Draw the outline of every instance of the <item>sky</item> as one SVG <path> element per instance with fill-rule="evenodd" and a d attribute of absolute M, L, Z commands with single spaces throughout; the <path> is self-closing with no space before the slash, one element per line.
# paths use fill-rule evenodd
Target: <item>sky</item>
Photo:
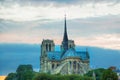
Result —
<path fill-rule="evenodd" d="M 53 39 L 55 42 L 55 44 L 61 44 L 62 39 L 64 30 L 64 16 L 66 13 L 67 21 L 67 26 L 69 39 L 73 39 L 75 41 L 76 45 L 87 46 L 93 46 L 111 49 L 115 49 L 120 50 L 120 0 L 0 0 L 0 43 L 17 43 L 40 44 L 43 39 Z"/>
<path fill-rule="evenodd" d="M 34 69 L 39 70 L 39 64 L 40 49 L 40 45 L 43 39 L 50 39 L 54 40 L 55 44 L 60 45 L 63 37 L 64 29 L 64 16 L 66 13 L 68 34 L 69 39 L 70 39 L 74 40 L 77 47 L 81 48 L 83 48 L 78 46 L 86 46 L 89 48 L 90 56 L 90 66 L 97 67 L 104 67 L 115 66 L 120 67 L 119 63 L 120 59 L 119 57 L 120 55 L 120 0 L 0 0 L 0 55 L 0 75 L 5 75 L 9 73 L 10 72 L 15 71 L 19 64 L 32 64 L 34 68 Z M 76 49 L 79 50 L 83 50 L 81 49 Z"/>

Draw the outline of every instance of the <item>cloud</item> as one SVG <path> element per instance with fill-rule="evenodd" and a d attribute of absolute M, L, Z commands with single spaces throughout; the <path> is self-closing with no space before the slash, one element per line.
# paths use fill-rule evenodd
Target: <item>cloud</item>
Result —
<path fill-rule="evenodd" d="M 120 34 L 104 34 L 100 35 L 101 34 L 89 37 L 82 37 L 78 36 L 73 38 L 69 38 L 72 39 L 75 41 L 76 45 L 89 46 L 95 46 L 104 48 L 117 49 L 119 50 L 120 48 L 120 43 L 119 45 L 120 41 Z M 42 42 L 42 39 L 52 39 L 54 40 L 56 44 L 61 44 L 62 39 L 63 38 L 59 36 L 57 37 L 56 38 L 56 33 L 54 36 L 48 33 L 48 36 L 50 37 L 45 36 L 47 35 L 42 34 L 42 37 L 41 35 L 37 35 L 36 37 L 36 35 L 32 35 L 30 34 L 29 36 L 22 34 L 21 35 L 15 34 L 8 34 L 0 35 L 0 39 L 1 37 L 0 42 L 3 43 L 30 43 L 28 44 L 32 43 L 32 44 L 36 43 L 38 44 Z"/>
<path fill-rule="evenodd" d="M 119 11 L 120 5 L 119 1 L 115 0 L 101 0 L 103 1 L 96 0 L 98 1 L 92 0 L 93 1 L 87 0 L 85 1 L 81 0 L 83 1 L 78 0 L 74 1 L 70 0 L 71 1 L 67 0 L 65 1 L 61 0 L 63 1 L 53 0 L 47 0 L 43 1 L 39 0 L 40 1 L 36 0 L 35 1 L 31 0 L 27 0 L 23 1 L 16 0 L 18 1 L 12 0 L 4 0 L 6 1 L 1 1 L 0 12 L 0 19 L 16 21 L 32 21 L 36 20 L 51 19 L 62 19 L 63 15 L 66 13 L 69 17 L 69 19 L 80 18 L 84 18 L 100 16 L 111 15 L 119 15 L 120 13 L 120 9 Z M 85 3 L 87 4 L 80 6 L 82 5 L 72 5 L 72 4 L 76 3 L 76 4 L 78 3 L 79 4 L 79 2 L 81 3 Z M 61 4 L 65 4 L 66 2 L 66 6 L 61 6 L 57 7 L 53 5 L 57 4 L 55 5 Z M 49 5 L 44 6 L 40 5 L 43 4 L 46 3 L 51 4 Z M 117 4 L 110 6 L 113 2 L 114 3 L 117 2 Z M 38 6 L 33 6 L 32 4 L 39 4 Z M 70 4 L 68 7 L 67 4 L 68 4 L 70 3 Z M 91 2 L 95 2 L 94 4 Z M 4 6 L 5 4 L 8 6 Z M 11 5 L 7 5 L 8 4 L 12 4 Z M 20 4 L 24 4 L 25 5 L 22 5 Z M 29 4 L 31 5 L 26 5 Z M 28 3 L 26 4 L 24 3 Z"/>
<path fill-rule="evenodd" d="M 120 31 L 119 33 L 120 27 L 119 28 L 120 22 L 120 20 L 119 15 L 110 15 L 108 16 L 94 17 L 90 18 L 86 18 L 80 19 L 82 18 L 76 19 L 68 19 L 67 22 L 68 33 L 69 39 L 71 39 L 75 40 L 76 44 L 79 45 L 83 45 L 96 46 L 100 47 L 116 49 L 120 49 L 119 41 L 119 37 Z M 40 21 L 42 20 L 32 21 L 18 22 L 2 20 L 2 21 L 0 24 L 0 32 L 1 30 L 0 37 L 0 42 L 3 43 L 39 43 L 44 39 L 52 39 L 54 40 L 56 44 L 61 44 L 62 39 L 63 35 L 64 24 L 64 20 L 59 19 L 59 20 L 47 20 Z M 110 36 L 111 38 L 108 37 Z"/>
<path fill-rule="evenodd" d="M 96 17 L 81 19 L 82 18 L 77 19 L 73 19 L 68 21 L 68 25 L 69 29 L 72 33 L 73 36 L 75 36 L 78 34 L 83 34 L 80 36 L 85 36 L 89 35 L 89 37 L 92 33 L 92 35 L 101 34 L 106 34 L 104 33 L 108 34 L 115 33 L 120 33 L 119 31 L 120 27 L 119 28 L 120 22 L 120 16 L 118 15 L 111 15 L 107 16 Z M 74 35 L 73 34 L 73 33 L 77 33 Z"/>
<path fill-rule="evenodd" d="M 26 5 L 39 6 L 39 5 L 43 6 L 52 5 L 58 7 L 64 6 L 75 5 L 83 5 L 91 3 L 89 4 L 93 3 L 91 4 L 104 3 L 117 4 L 120 2 L 119 0 L 1 0 L 0 3 L 1 1 L 1 5 L 9 5 L 16 4 L 16 3 L 21 5 L 22 6 Z"/>
<path fill-rule="evenodd" d="M 7 43 L 15 42 L 16 43 L 39 43 L 44 39 L 48 38 L 53 39 L 55 40 L 57 44 L 60 44 L 62 39 L 63 34 L 64 16 L 65 12 L 67 15 L 67 22 L 69 38 L 71 39 L 75 39 L 75 42 L 76 40 L 78 45 L 81 38 L 84 44 L 84 42 L 84 40 L 88 42 L 89 42 L 89 37 L 93 38 L 94 40 L 94 36 L 101 35 L 111 35 L 114 37 L 113 33 L 114 34 L 118 35 L 120 34 L 119 30 L 120 30 L 119 24 L 120 26 L 120 9 L 119 11 L 120 5 L 119 0 L 71 0 L 64 0 L 66 1 L 60 0 L 12 0 L 3 0 L 1 1 L 0 2 L 0 39 L 1 37 L 0 42 Z M 85 43 L 85 45 L 91 45 L 93 44 L 87 43 Z M 94 46 L 99 46 L 100 41 L 99 43 Z M 114 48 L 113 46 L 115 45 L 111 44 L 112 48 Z M 95 38 L 95 42 L 98 42 Z M 116 46 L 120 46 L 118 45 L 116 44 Z M 105 47 L 105 46 L 106 45 L 102 46 Z"/>
<path fill-rule="evenodd" d="M 81 38 L 76 40 L 79 45 L 82 44 L 80 45 L 91 46 L 96 46 L 106 48 L 114 49 L 118 49 L 119 51 L 120 47 L 120 43 L 119 45 L 120 41 L 120 34 L 104 34 L 100 35 L 96 35 L 92 37 L 87 37 Z"/>

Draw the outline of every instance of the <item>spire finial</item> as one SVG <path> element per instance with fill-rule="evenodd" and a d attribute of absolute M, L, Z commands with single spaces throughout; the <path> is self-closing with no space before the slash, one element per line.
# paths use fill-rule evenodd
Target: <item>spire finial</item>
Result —
<path fill-rule="evenodd" d="M 66 14 L 64 15 L 65 21 L 66 23 Z"/>
<path fill-rule="evenodd" d="M 65 17 L 66 19 L 66 14 L 64 15 Z"/>

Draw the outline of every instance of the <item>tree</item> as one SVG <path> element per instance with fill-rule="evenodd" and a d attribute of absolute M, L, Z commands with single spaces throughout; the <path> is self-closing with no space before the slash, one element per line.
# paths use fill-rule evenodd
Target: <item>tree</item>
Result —
<path fill-rule="evenodd" d="M 39 73 L 32 79 L 35 80 L 52 80 L 50 75 L 43 73 Z"/>
<path fill-rule="evenodd" d="M 116 73 L 109 69 L 108 69 L 104 71 L 102 75 L 101 80 L 118 80 L 118 77 Z"/>
<path fill-rule="evenodd" d="M 92 70 L 85 74 L 85 76 L 92 77 L 93 77 L 93 72 L 94 72 L 96 79 L 97 80 L 101 80 L 101 77 L 103 73 L 105 70 L 106 69 L 100 68 Z"/>
<path fill-rule="evenodd" d="M 33 70 L 32 65 L 19 65 L 19 66 L 16 71 L 17 73 L 17 80 L 32 80 L 32 79 L 34 75 L 34 74 Z"/>
<path fill-rule="evenodd" d="M 16 71 L 17 73 L 21 72 L 32 71 L 33 71 L 32 65 L 19 65 Z"/>
<path fill-rule="evenodd" d="M 7 77 L 6 76 L 5 80 L 15 80 L 16 78 L 16 73 L 9 73 Z"/>
<path fill-rule="evenodd" d="M 74 75 L 54 75 L 42 73 L 38 73 L 33 79 L 34 80 L 92 80 L 92 78 L 90 77 L 88 77 L 84 76 L 86 77 L 82 76 L 73 74 Z"/>
<path fill-rule="evenodd" d="M 35 73 L 33 70 L 32 65 L 19 65 L 16 71 L 16 73 L 12 73 L 8 74 L 8 75 L 5 80 L 32 80 L 33 77 Z"/>

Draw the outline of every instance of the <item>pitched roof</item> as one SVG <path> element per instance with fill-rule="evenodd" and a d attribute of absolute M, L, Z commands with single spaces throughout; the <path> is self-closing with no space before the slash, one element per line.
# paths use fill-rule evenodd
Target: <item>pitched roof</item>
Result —
<path fill-rule="evenodd" d="M 82 60 L 86 60 L 90 58 L 87 56 L 89 54 L 86 52 L 76 52 L 74 48 L 70 48 L 72 49 L 67 50 L 63 56 L 62 57 L 61 59 L 62 52 L 58 51 L 48 52 L 47 55 L 48 59 L 51 60 L 59 61 L 60 60 L 72 57 L 73 58 L 80 58 Z"/>
<path fill-rule="evenodd" d="M 54 51 L 50 52 L 47 52 L 47 56 L 49 60 L 56 60 L 56 61 L 60 60 L 61 54 L 61 52 L 59 51 Z"/>
<path fill-rule="evenodd" d="M 84 60 L 88 59 L 86 50 L 85 52 L 81 51 L 83 52 L 76 52 L 74 48 L 69 49 L 63 56 L 62 59 L 68 58 L 71 57 L 77 57 L 83 60 Z"/>
<path fill-rule="evenodd" d="M 71 48 L 72 49 L 67 50 L 62 57 L 62 59 L 68 58 L 71 57 L 79 57 L 76 52 L 75 49 Z"/>

